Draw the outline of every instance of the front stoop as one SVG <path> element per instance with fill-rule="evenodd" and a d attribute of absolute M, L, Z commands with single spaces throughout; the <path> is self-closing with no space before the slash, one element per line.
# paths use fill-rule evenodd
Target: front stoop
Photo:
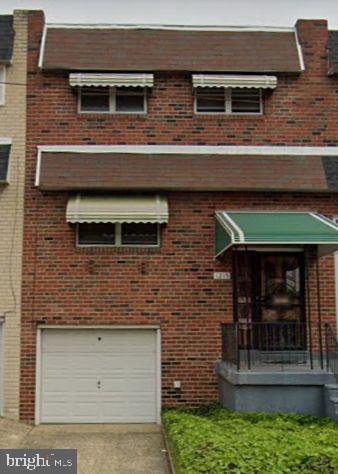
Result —
<path fill-rule="evenodd" d="M 328 384 L 324 386 L 325 394 L 325 399 L 326 415 L 338 423 L 338 384 Z"/>
<path fill-rule="evenodd" d="M 323 370 L 296 371 L 295 369 L 275 372 L 271 366 L 270 372 L 239 371 L 233 366 L 224 362 L 217 362 L 214 367 L 219 380 L 219 400 L 222 405 L 231 410 L 242 412 L 292 413 L 307 414 L 322 417 L 329 416 L 337 422 L 338 404 L 338 385 L 334 385 L 335 380 L 332 374 Z M 327 390 L 327 386 L 333 388 Z"/>

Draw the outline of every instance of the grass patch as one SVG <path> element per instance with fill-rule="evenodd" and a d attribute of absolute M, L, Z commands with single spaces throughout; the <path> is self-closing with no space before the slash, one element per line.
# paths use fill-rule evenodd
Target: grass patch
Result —
<path fill-rule="evenodd" d="M 198 410 L 171 409 L 164 412 L 163 418 L 176 468 L 178 474 L 196 474 L 200 473 L 219 474 L 264 474 L 305 473 L 338 474 L 338 426 L 330 420 L 307 416 L 293 415 L 246 414 L 231 412 L 218 406 L 214 406 Z"/>

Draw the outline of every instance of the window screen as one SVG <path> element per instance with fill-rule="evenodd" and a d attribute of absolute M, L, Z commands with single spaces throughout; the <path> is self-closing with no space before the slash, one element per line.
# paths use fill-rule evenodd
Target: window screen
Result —
<path fill-rule="evenodd" d="M 145 112 L 145 107 L 144 92 L 143 88 L 134 88 L 131 90 L 127 88 L 117 88 L 115 94 L 115 106 L 116 112 Z"/>
<path fill-rule="evenodd" d="M 158 228 L 157 224 L 145 223 L 126 223 L 121 225 L 121 245 L 158 245 Z"/>
<path fill-rule="evenodd" d="M 81 111 L 86 112 L 109 112 L 110 106 L 109 88 L 106 87 L 102 88 L 81 88 Z"/>
<path fill-rule="evenodd" d="M 78 229 L 78 241 L 79 245 L 115 245 L 115 224 L 111 223 L 100 223 L 96 224 L 79 224 Z"/>
<path fill-rule="evenodd" d="M 215 113 L 225 113 L 225 96 L 224 89 L 202 88 L 204 89 L 198 89 L 196 95 L 196 112 Z"/>
<path fill-rule="evenodd" d="M 155 246 L 159 244 L 159 238 L 158 225 L 150 223 L 115 223 L 102 223 L 92 224 L 82 223 L 78 225 L 78 245 L 83 245 L 102 246 L 106 245 L 113 246 Z"/>
<path fill-rule="evenodd" d="M 232 89 L 231 96 L 231 109 L 233 113 L 260 113 L 261 109 L 261 93 L 260 89 Z"/>

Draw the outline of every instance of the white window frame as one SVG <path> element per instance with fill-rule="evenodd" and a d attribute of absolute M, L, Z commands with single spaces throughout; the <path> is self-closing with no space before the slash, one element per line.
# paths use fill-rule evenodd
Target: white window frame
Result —
<path fill-rule="evenodd" d="M 263 99 L 262 89 L 259 89 L 260 112 L 232 112 L 232 88 L 224 87 L 225 111 L 223 112 L 219 112 L 217 111 L 213 112 L 197 111 L 197 102 L 198 88 L 194 88 L 194 113 L 197 115 L 213 115 L 211 116 L 218 115 L 236 115 L 240 116 L 247 115 L 251 115 L 256 116 L 263 115 L 264 110 Z"/>
<path fill-rule="evenodd" d="M 4 65 L 0 65 L 0 106 L 1 106 L 5 105 L 6 91 L 6 66 Z"/>
<path fill-rule="evenodd" d="M 79 227 L 82 223 L 76 223 L 76 247 L 81 248 L 87 248 L 85 247 L 94 248 L 137 248 L 159 248 L 161 244 L 161 234 L 160 223 L 157 223 L 157 244 L 134 244 L 136 245 L 128 244 L 122 244 L 122 223 L 115 223 L 115 244 L 81 244 L 79 241 Z"/>
<path fill-rule="evenodd" d="M 143 86 L 143 111 L 116 111 L 116 87 L 109 87 L 109 111 L 86 111 L 81 109 L 81 101 L 82 87 L 78 87 L 77 102 L 77 109 L 78 113 L 85 114 L 104 114 L 108 115 L 115 114 L 127 115 L 131 114 L 136 115 L 144 115 L 148 113 L 147 88 Z M 132 87 L 128 88 L 125 88 L 129 90 L 126 92 L 132 92 Z"/>

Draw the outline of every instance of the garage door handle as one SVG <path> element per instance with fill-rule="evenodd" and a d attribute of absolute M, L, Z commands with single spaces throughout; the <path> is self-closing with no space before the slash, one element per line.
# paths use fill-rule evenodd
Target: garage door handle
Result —
<path fill-rule="evenodd" d="M 101 388 L 101 383 L 99 380 L 97 383 L 97 388 Z"/>

